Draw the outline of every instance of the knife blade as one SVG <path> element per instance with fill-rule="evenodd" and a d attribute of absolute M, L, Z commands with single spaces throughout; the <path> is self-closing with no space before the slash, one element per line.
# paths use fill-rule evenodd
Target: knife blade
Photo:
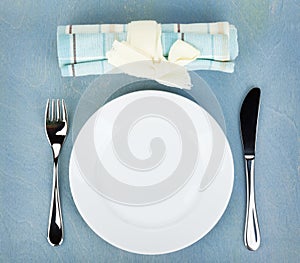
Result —
<path fill-rule="evenodd" d="M 251 89 L 245 98 L 242 105 L 240 114 L 241 130 L 242 138 L 244 149 L 244 154 L 247 155 L 255 155 L 256 134 L 257 128 L 257 123 L 259 111 L 260 99 L 260 89 L 256 87 L 256 88 Z"/>
<path fill-rule="evenodd" d="M 260 245 L 260 233 L 257 216 L 255 200 L 254 168 L 255 152 L 259 111 L 260 101 L 260 89 L 256 87 L 249 91 L 244 100 L 241 109 L 240 114 L 241 136 L 242 141 L 243 145 L 243 150 L 244 154 L 246 175 L 246 194 L 247 204 L 245 221 L 244 238 L 244 243 L 246 247 L 250 250 L 254 251 L 258 249 Z"/>

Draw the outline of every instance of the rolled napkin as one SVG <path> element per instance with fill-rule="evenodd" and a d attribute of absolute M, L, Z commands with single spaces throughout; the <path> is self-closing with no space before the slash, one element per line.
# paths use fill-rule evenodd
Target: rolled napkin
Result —
<path fill-rule="evenodd" d="M 112 49 L 114 41 L 122 42 L 127 40 L 128 25 L 122 24 L 104 24 L 100 25 L 78 25 L 58 26 L 57 31 L 57 41 L 58 59 L 61 70 L 62 76 L 79 76 L 101 74 L 108 72 L 115 67 L 108 63 L 107 52 Z M 182 40 L 192 46 L 199 51 L 198 57 L 191 62 L 185 65 L 187 70 L 216 70 L 230 73 L 234 71 L 234 60 L 238 54 L 237 31 L 235 27 L 227 22 L 218 22 L 216 23 L 175 24 L 161 24 L 161 41 L 162 53 L 165 58 L 169 57 L 170 50 L 173 44 L 178 40 Z"/>

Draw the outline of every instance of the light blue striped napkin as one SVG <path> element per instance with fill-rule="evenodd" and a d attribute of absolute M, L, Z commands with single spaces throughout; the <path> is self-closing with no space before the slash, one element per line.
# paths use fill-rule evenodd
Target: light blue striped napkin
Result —
<path fill-rule="evenodd" d="M 114 67 L 108 63 L 106 56 L 106 52 L 112 48 L 113 40 L 125 41 L 127 33 L 127 25 L 119 24 L 103 24 L 101 25 L 78 25 L 58 26 L 57 31 L 57 39 L 58 61 L 62 76 L 75 76 L 94 75 L 107 73 Z M 216 70 L 230 73 L 234 71 L 234 61 L 238 54 L 237 31 L 235 27 L 227 22 L 219 22 L 215 23 L 176 24 L 161 24 L 162 30 L 161 38 L 163 51 L 163 55 L 167 58 L 170 48 L 176 40 L 181 39 L 190 44 L 201 52 L 198 58 L 185 66 L 189 70 Z"/>

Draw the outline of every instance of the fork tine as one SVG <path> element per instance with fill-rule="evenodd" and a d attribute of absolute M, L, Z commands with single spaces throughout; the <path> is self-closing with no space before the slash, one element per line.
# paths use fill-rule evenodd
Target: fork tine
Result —
<path fill-rule="evenodd" d="M 51 110 L 51 121 L 55 120 L 55 101 L 56 100 L 52 99 L 52 103 L 51 107 L 52 105 Z"/>
<path fill-rule="evenodd" d="M 50 99 L 48 99 L 47 102 L 45 112 L 45 119 L 48 120 L 50 119 Z"/>
<path fill-rule="evenodd" d="M 67 120 L 67 111 L 64 99 L 62 99 L 62 120 L 65 121 Z"/>
<path fill-rule="evenodd" d="M 61 112 L 60 107 L 60 101 L 61 100 L 57 99 L 56 104 L 56 120 L 55 118 L 56 121 L 60 120 L 61 116 L 59 115 L 61 115 L 60 110 Z"/>

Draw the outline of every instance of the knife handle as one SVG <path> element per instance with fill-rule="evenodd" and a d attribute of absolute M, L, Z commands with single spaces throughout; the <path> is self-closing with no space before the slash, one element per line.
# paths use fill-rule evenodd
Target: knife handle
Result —
<path fill-rule="evenodd" d="M 245 223 L 244 238 L 244 242 L 246 247 L 250 250 L 254 251 L 258 249 L 260 245 L 260 233 L 257 216 L 255 201 L 255 196 L 254 173 L 254 156 L 245 156 L 246 179 L 247 193 L 247 206 Z"/>

